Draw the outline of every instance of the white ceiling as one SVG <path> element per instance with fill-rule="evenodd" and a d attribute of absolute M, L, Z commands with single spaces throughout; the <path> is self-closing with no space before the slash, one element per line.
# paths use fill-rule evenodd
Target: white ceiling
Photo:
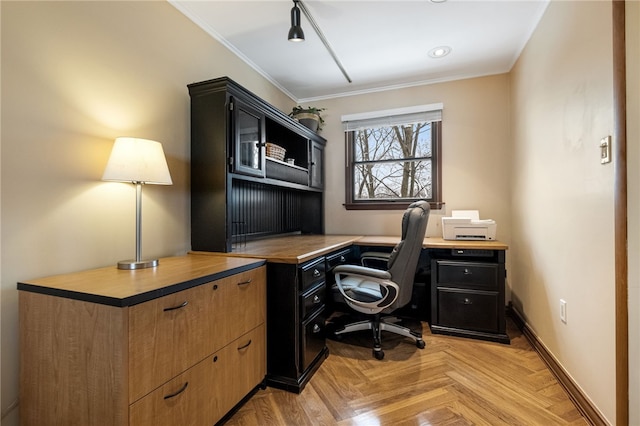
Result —
<path fill-rule="evenodd" d="M 302 23 L 306 41 L 299 43 L 288 42 L 287 36 L 290 25 L 291 0 L 264 0 L 204 1 L 168 0 L 179 10 L 213 37 L 225 45 L 296 101 L 301 102 L 352 94 L 509 72 L 548 5 L 548 0 L 451 0 L 445 1 L 419 0 L 399 1 L 385 0 L 303 0 L 304 5 L 320 28 L 352 81 L 348 82 L 303 14 Z M 433 59 L 427 53 L 437 46 L 450 46 L 452 51 L 446 57 Z"/>

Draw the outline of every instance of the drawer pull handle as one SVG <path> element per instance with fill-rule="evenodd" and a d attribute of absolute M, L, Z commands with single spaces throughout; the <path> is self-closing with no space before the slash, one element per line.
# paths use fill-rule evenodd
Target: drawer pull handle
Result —
<path fill-rule="evenodd" d="M 238 352 L 239 351 L 246 348 L 250 346 L 252 342 L 251 338 L 246 344 L 242 346 L 237 348 Z"/>
<path fill-rule="evenodd" d="M 321 327 L 317 324 L 314 324 L 313 329 L 312 328 L 313 333 L 319 333 L 321 331 Z"/>
<path fill-rule="evenodd" d="M 470 269 L 466 268 L 464 268 L 463 274 L 466 275 L 472 275 L 472 273 Z"/>
<path fill-rule="evenodd" d="M 242 286 L 250 284 L 252 281 L 251 277 L 250 279 L 246 280 L 247 281 L 240 282 L 236 285 L 241 286 Z"/>
<path fill-rule="evenodd" d="M 320 277 L 321 275 L 321 274 L 318 269 L 314 269 L 313 274 L 314 277 Z"/>
<path fill-rule="evenodd" d="M 321 301 L 320 297 L 318 295 L 314 295 L 313 299 L 313 303 L 316 304 L 320 303 Z"/>
<path fill-rule="evenodd" d="M 470 305 L 474 303 L 468 298 L 464 298 L 463 304 L 464 303 L 466 305 Z"/>
<path fill-rule="evenodd" d="M 162 310 L 166 312 L 179 309 L 184 307 L 188 305 L 188 301 L 184 301 L 183 303 L 177 306 L 166 308 L 165 308 Z"/>
<path fill-rule="evenodd" d="M 167 395 L 164 396 L 165 401 L 167 399 L 169 399 L 175 397 L 185 391 L 188 385 L 188 382 L 186 382 L 181 389 L 180 389 L 174 393 Z"/>

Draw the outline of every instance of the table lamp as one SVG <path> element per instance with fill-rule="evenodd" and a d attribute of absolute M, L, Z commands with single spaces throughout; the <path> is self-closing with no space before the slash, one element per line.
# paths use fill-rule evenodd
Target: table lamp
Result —
<path fill-rule="evenodd" d="M 115 140 L 102 180 L 106 181 L 131 182 L 136 186 L 136 256 L 134 260 L 119 261 L 117 265 L 118 269 L 124 269 L 131 270 L 158 266 L 158 260 L 141 260 L 141 218 L 142 184 L 172 185 L 171 178 L 162 146 L 159 142 L 143 139 L 127 137 L 120 137 Z"/>

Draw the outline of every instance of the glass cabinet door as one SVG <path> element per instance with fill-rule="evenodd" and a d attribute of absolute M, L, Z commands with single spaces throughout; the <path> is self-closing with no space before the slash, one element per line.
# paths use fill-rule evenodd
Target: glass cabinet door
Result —
<path fill-rule="evenodd" d="M 235 153 L 234 158 L 234 172 L 263 177 L 265 165 L 264 154 L 264 117 L 265 116 L 235 100 L 234 105 L 234 149 Z"/>
<path fill-rule="evenodd" d="M 310 158 L 309 167 L 310 181 L 309 183 L 311 187 L 320 189 L 324 189 L 324 146 L 318 142 L 312 141 L 310 143 Z"/>

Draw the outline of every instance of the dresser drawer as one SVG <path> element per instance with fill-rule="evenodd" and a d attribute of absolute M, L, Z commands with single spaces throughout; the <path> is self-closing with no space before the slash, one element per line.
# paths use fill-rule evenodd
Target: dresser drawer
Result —
<path fill-rule="evenodd" d="M 191 368 L 131 405 L 129 415 L 131 426 L 210 425 L 215 424 L 223 416 L 256 386 L 262 382 L 266 374 L 266 355 L 265 328 L 263 324 L 229 344 L 213 355 L 209 356 Z"/>
<path fill-rule="evenodd" d="M 483 263 L 461 262 L 437 261 L 437 280 L 438 286 L 453 286 L 457 288 L 463 288 L 483 290 L 498 290 L 498 264 L 492 264 Z"/>
<path fill-rule="evenodd" d="M 217 381 L 222 372 L 214 366 L 210 356 L 193 367 L 131 405 L 129 409 L 129 426 L 136 426 L 152 425 L 156 426 L 191 425 L 202 425 L 213 424 L 215 405 L 209 396 L 213 394 L 210 386 Z"/>
<path fill-rule="evenodd" d="M 224 324 L 229 331 L 225 333 L 213 323 L 216 335 L 222 333 L 225 337 L 225 343 L 236 338 L 253 329 L 257 326 L 266 322 L 266 266 L 263 266 L 219 280 L 222 285 L 228 284 L 230 289 L 221 304 L 221 299 L 217 300 L 216 308 L 219 312 L 211 317 L 209 321 L 217 321 L 220 325 Z"/>
<path fill-rule="evenodd" d="M 319 307 L 325 303 L 326 287 L 324 283 L 320 283 L 309 291 L 300 296 L 301 300 L 300 307 L 301 305 L 301 312 L 300 317 L 304 319 L 315 311 Z"/>
<path fill-rule="evenodd" d="M 209 341 L 213 331 L 208 320 L 208 313 L 212 290 L 212 284 L 207 284 L 146 302 L 129 308 L 129 403 L 134 402 L 140 398 L 213 352 Z"/>
<path fill-rule="evenodd" d="M 473 291 L 452 289 L 438 289 L 438 303 L 437 324 L 441 326 L 481 331 L 494 332 L 498 330 L 498 292 Z"/>
<path fill-rule="evenodd" d="M 248 333 L 242 336 L 219 352 L 217 368 L 223 371 L 224 379 L 215 383 L 217 399 L 217 411 L 214 416 L 216 422 L 230 410 L 255 387 L 264 381 L 266 374 L 266 325 L 262 324 Z"/>
<path fill-rule="evenodd" d="M 325 257 L 321 257 L 302 265 L 300 268 L 301 279 L 300 280 L 300 291 L 304 292 L 319 282 L 324 282 L 325 278 Z"/>
<path fill-rule="evenodd" d="M 266 267 L 263 266 L 144 303 L 129 308 L 129 401 L 134 402 L 170 379 L 178 375 L 191 366 L 257 326 L 265 322 L 266 314 Z"/>

